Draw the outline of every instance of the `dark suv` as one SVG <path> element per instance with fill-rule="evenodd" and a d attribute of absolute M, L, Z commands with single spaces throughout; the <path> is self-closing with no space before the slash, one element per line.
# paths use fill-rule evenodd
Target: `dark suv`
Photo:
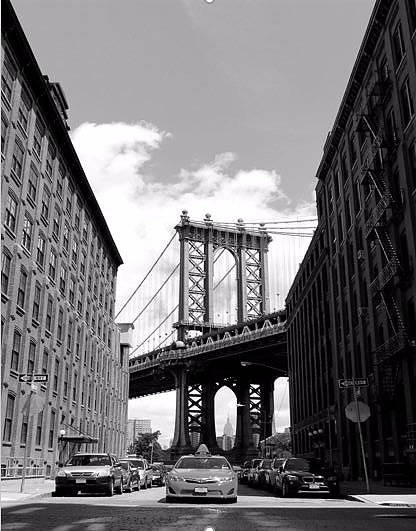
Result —
<path fill-rule="evenodd" d="M 276 479 L 276 485 L 283 498 L 291 495 L 295 495 L 301 492 L 325 492 L 334 495 L 339 495 L 339 481 L 337 475 L 320 461 L 312 458 L 302 458 L 290 457 L 283 462 Z"/>

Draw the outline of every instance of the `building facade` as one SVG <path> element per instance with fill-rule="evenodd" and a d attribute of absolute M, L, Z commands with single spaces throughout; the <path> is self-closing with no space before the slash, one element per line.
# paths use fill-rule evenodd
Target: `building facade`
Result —
<path fill-rule="evenodd" d="M 371 418 L 362 424 L 366 459 L 372 478 L 382 477 L 385 462 L 408 462 L 413 468 L 416 461 L 416 126 L 416 6 L 413 0 L 377 0 L 332 130 L 328 136 L 317 175 L 316 197 L 318 214 L 318 227 L 286 300 L 288 312 L 288 337 L 292 436 L 294 453 L 320 456 L 336 464 L 350 477 L 363 476 L 363 471 L 357 425 L 345 417 L 345 406 L 355 398 L 353 388 L 339 389 L 338 379 L 367 378 L 368 386 L 356 389 L 370 408 Z"/>
<path fill-rule="evenodd" d="M 120 345 L 120 332 L 114 321 L 114 310 L 117 270 L 122 261 L 68 135 L 66 99 L 59 84 L 50 82 L 41 72 L 10 2 L 2 1 L 2 77 L 1 146 L 2 168 L 2 269 L 1 273 L 2 395 L 2 470 L 21 468 L 25 451 L 31 467 L 51 473 L 58 457 L 58 439 L 76 435 L 98 441 L 89 446 L 91 450 L 124 453 L 126 438 L 128 387 L 128 349 Z M 20 380 L 25 374 L 41 374 L 48 380 L 38 384 L 35 394 L 31 395 L 31 384 Z"/>

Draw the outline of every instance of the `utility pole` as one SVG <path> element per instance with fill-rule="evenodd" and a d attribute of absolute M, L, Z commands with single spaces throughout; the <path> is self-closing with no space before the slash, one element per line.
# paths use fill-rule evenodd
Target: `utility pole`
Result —
<path fill-rule="evenodd" d="M 27 464 L 29 447 L 29 438 L 31 431 L 31 407 L 32 395 L 37 392 L 37 385 L 32 382 L 31 388 L 28 399 L 27 406 L 27 410 L 28 426 L 26 436 L 24 456 L 23 464 L 22 477 L 20 491 L 22 493 L 24 489 L 24 485 L 25 481 Z"/>

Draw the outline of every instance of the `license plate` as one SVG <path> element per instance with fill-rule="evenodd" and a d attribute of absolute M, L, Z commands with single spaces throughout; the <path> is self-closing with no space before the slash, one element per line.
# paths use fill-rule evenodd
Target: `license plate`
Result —
<path fill-rule="evenodd" d="M 86 483 L 86 479 L 82 478 L 77 478 L 76 481 L 77 484 L 84 484 Z"/>
<path fill-rule="evenodd" d="M 318 490 L 320 488 L 318 484 L 317 484 L 311 483 L 313 484 L 310 484 L 309 488 L 311 489 Z"/>
<path fill-rule="evenodd" d="M 197 486 L 194 490 L 195 493 L 200 494 L 207 494 L 208 490 L 207 488 L 198 487 Z"/>

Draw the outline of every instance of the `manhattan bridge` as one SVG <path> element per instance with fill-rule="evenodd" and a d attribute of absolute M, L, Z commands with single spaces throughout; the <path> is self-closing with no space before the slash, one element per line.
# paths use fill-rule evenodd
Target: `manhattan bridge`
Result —
<path fill-rule="evenodd" d="M 129 399 L 176 390 L 175 428 L 171 451 L 173 456 L 191 452 L 193 446 L 202 442 L 218 453 L 215 424 L 215 396 L 220 387 L 229 387 L 237 399 L 237 419 L 235 445 L 228 456 L 239 460 L 257 453 L 258 441 L 272 435 L 274 410 L 274 381 L 281 376 L 288 376 L 287 350 L 284 299 L 316 226 L 315 218 L 249 224 L 240 219 L 237 223 L 214 222 L 208 213 L 202 221 L 193 221 L 185 210 L 170 240 L 116 316 L 117 323 L 133 323 L 132 346 L 129 362 L 130 383 Z"/>

